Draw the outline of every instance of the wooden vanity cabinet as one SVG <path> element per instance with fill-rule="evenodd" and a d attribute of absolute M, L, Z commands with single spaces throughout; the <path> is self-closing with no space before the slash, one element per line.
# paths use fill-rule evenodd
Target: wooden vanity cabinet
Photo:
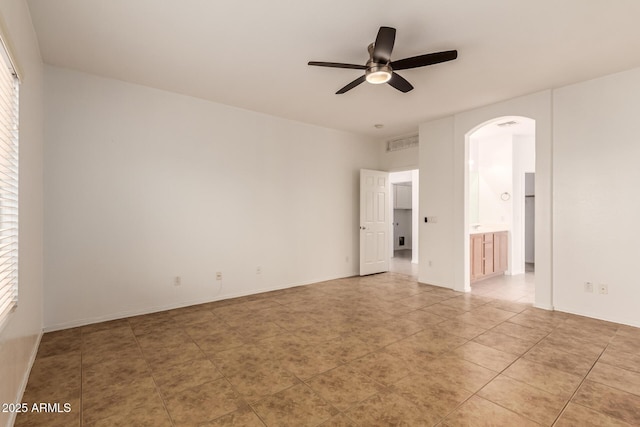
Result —
<path fill-rule="evenodd" d="M 496 273 L 503 274 L 508 268 L 508 231 L 503 231 L 494 233 L 494 272 Z"/>
<path fill-rule="evenodd" d="M 504 273 L 507 269 L 508 263 L 508 231 L 501 231 L 499 232 L 471 234 L 470 240 L 471 282 Z"/>
<path fill-rule="evenodd" d="M 483 240 L 484 234 L 472 234 L 470 238 L 470 249 L 471 271 L 471 280 L 472 282 L 476 280 L 484 275 L 484 253 Z"/>

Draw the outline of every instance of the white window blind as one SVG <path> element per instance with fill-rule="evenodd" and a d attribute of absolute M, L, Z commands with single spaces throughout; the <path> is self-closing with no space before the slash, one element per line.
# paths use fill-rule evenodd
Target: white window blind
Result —
<path fill-rule="evenodd" d="M 19 81 L 4 43 L 0 39 L 0 54 L 1 60 L 0 69 L 0 329 L 4 326 L 10 312 L 17 305 L 18 289 L 18 97 Z"/>

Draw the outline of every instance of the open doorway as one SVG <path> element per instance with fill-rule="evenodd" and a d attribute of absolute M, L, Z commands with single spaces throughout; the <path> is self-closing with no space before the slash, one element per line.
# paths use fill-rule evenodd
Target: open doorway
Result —
<path fill-rule="evenodd" d="M 524 213 L 525 217 L 525 272 L 535 271 L 535 172 L 525 172 L 525 209 Z"/>
<path fill-rule="evenodd" d="M 391 238 L 389 243 L 391 256 L 389 265 L 390 271 L 409 275 L 417 279 L 418 273 L 418 170 L 408 170 L 410 171 L 393 172 L 389 174 L 389 181 L 391 185 L 391 196 L 390 217 L 392 221 L 392 229 L 390 233 Z"/>
<path fill-rule="evenodd" d="M 531 227 L 533 219 L 526 216 L 533 212 L 532 204 L 535 184 L 535 120 L 517 116 L 507 116 L 491 120 L 468 135 L 469 146 L 468 168 L 468 213 L 467 230 L 469 242 L 469 258 L 471 291 L 478 294 L 530 303 L 534 302 L 535 290 L 533 250 L 535 233 Z"/>

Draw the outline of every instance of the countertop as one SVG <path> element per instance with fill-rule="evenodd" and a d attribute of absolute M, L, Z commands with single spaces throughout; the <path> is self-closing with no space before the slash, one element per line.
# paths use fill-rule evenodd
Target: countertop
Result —
<path fill-rule="evenodd" d="M 504 231 L 509 231 L 509 226 L 502 224 L 473 224 L 469 226 L 469 235 L 497 232 Z"/>

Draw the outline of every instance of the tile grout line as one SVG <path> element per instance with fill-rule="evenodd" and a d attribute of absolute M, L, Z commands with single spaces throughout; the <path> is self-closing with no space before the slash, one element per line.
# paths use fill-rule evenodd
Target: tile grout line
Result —
<path fill-rule="evenodd" d="M 555 327 L 541 338 L 524 353 L 516 358 L 513 362 L 509 363 L 505 368 L 500 371 L 484 385 L 470 396 L 458 405 L 444 417 L 440 422 L 441 423 L 465 403 L 475 396 L 488 401 L 508 411 L 533 422 L 540 425 L 540 423 L 501 405 L 493 401 L 478 395 L 478 393 L 499 376 L 503 374 L 506 370 L 526 355 L 529 351 L 552 333 L 557 327 Z M 509 319 L 507 319 L 486 331 L 491 331 L 500 325 L 509 321 Z M 539 390 L 546 391 L 526 383 L 522 383 Z M 471 361 L 467 361 L 481 367 L 483 366 Z M 521 312 L 517 314 L 523 313 L 526 309 Z M 468 342 L 473 340 L 473 338 L 468 341 Z M 525 327 L 529 326 L 519 325 Z M 520 382 L 522 381 L 514 380 Z"/>
<path fill-rule="evenodd" d="M 496 372 L 496 375 L 493 377 L 484 385 L 478 390 L 474 392 L 466 399 L 458 405 L 451 411 L 444 416 L 440 422 L 441 424 L 449 416 L 456 411 L 465 403 L 475 396 L 488 401 L 507 410 L 512 413 L 516 414 L 522 417 L 530 420 L 528 417 L 527 417 L 488 399 L 482 397 L 477 394 L 506 370 L 511 366 L 521 359 L 526 352 L 525 352 L 504 368 L 503 370 Z M 491 328 L 486 331 L 491 331 L 496 327 L 508 321 L 510 319 L 506 319 L 506 320 Z M 551 332 L 549 333 L 536 342 L 536 344 L 532 345 L 531 348 L 536 345 L 550 334 Z M 466 361 L 481 367 L 484 367 L 472 361 Z M 467 341 L 468 342 L 473 341 L 473 338 Z M 537 421 L 532 420 L 530 421 L 536 422 Z"/>
<path fill-rule="evenodd" d="M 208 352 L 206 352 L 187 331 L 185 331 L 181 324 L 181 328 L 184 332 L 194 343 L 205 356 L 206 360 L 210 362 L 221 375 L 221 379 L 223 379 L 227 382 L 243 405 L 251 410 L 260 420 L 266 426 L 262 419 L 253 409 L 250 404 L 237 389 L 229 379 L 226 374 L 222 372 L 212 359 Z M 221 322 L 228 326 L 230 329 L 235 330 L 232 326 L 210 309 L 206 309 L 205 311 L 209 312 L 216 318 L 218 322 Z M 231 411 L 209 420 L 204 421 L 206 422 L 210 422 L 223 417 L 242 408 L 238 406 L 235 411 Z M 246 341 L 243 345 L 247 345 Z M 218 380 L 213 380 L 213 382 Z M 199 386 L 194 386 L 194 388 Z"/>
<path fill-rule="evenodd" d="M 609 346 L 611 342 L 619 330 L 619 326 L 616 330 L 616 333 L 613 334 L 604 348 L 600 353 L 590 368 L 574 391 L 571 396 L 565 404 L 560 412 L 552 424 L 552 426 L 556 424 L 561 416 L 565 411 L 567 407 L 571 402 L 587 379 L 588 376 L 591 372 L 602 356 Z M 594 411 L 603 414 L 598 410 L 582 405 Z M 620 419 L 615 417 L 613 418 Z"/>
<path fill-rule="evenodd" d="M 128 323 L 137 345 L 148 369 L 149 375 L 153 381 L 156 392 L 160 398 L 164 409 L 173 427 L 177 426 L 168 408 L 166 403 L 165 398 L 161 392 L 159 387 L 154 376 L 153 375 L 153 371 L 147 359 L 144 355 L 143 350 L 138 339 L 138 335 L 135 334 L 133 327 L 127 318 Z"/>

